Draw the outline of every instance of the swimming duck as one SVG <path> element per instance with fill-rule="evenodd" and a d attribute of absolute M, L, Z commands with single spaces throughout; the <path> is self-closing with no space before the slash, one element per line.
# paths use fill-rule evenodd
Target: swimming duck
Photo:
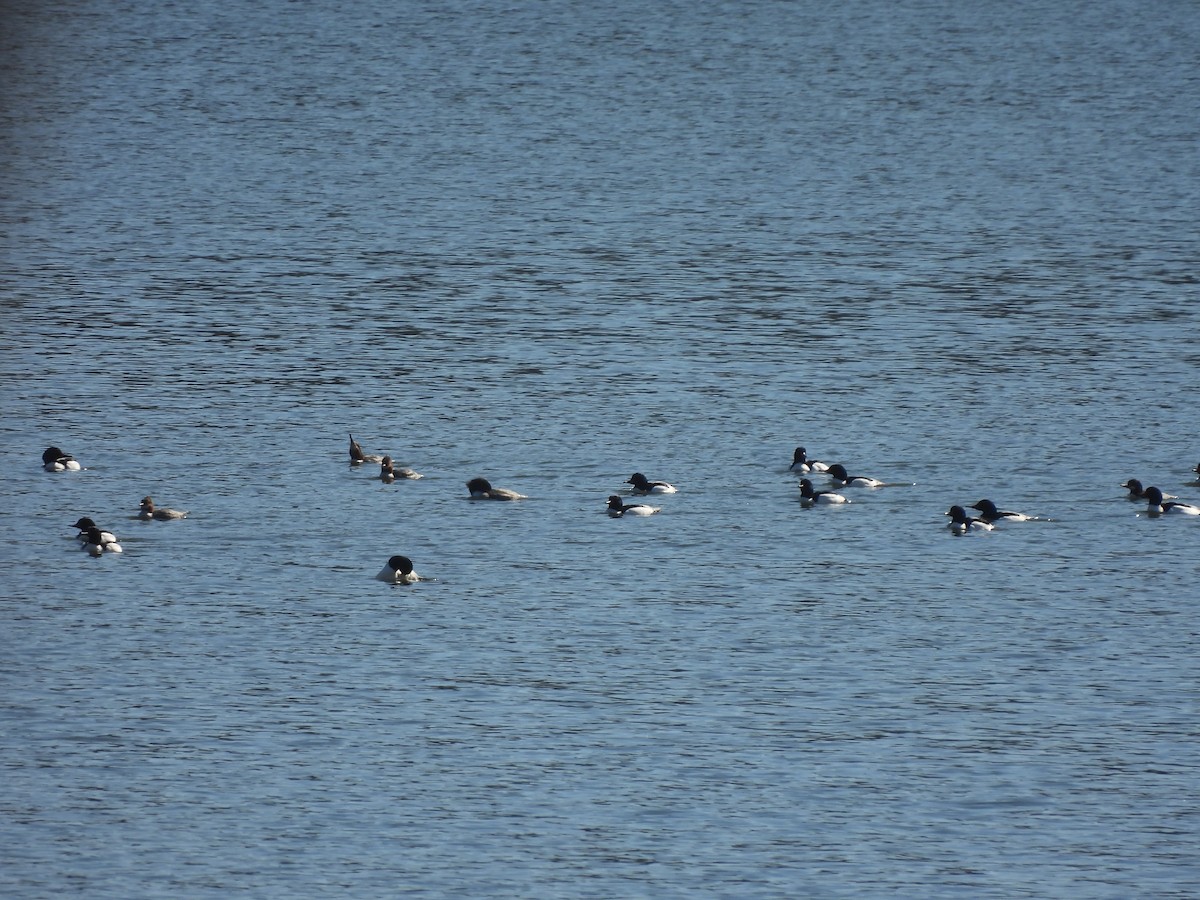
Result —
<path fill-rule="evenodd" d="M 48 472 L 77 471 L 82 469 L 80 463 L 57 447 L 51 446 L 42 453 L 43 469 Z"/>
<path fill-rule="evenodd" d="M 111 540 L 106 540 L 106 533 L 102 532 L 97 528 L 90 528 L 87 533 L 83 548 L 90 555 L 96 557 L 100 556 L 104 553 L 122 553 L 123 549 L 112 535 L 107 535 Z"/>
<path fill-rule="evenodd" d="M 954 505 L 944 514 L 951 517 L 951 522 L 947 525 L 954 534 L 959 535 L 971 532 L 985 532 L 993 530 L 993 525 L 980 519 L 968 517 L 965 510 L 962 506 Z"/>
<path fill-rule="evenodd" d="M 827 471 L 829 467 L 826 463 L 814 460 L 808 460 L 805 447 L 797 447 L 794 452 L 793 462 L 790 467 L 791 471 L 802 473 L 808 473 L 812 472 L 823 473 Z"/>
<path fill-rule="evenodd" d="M 832 479 L 834 487 L 842 487 L 851 486 L 876 488 L 884 485 L 883 481 L 866 476 L 848 475 L 844 466 L 840 464 L 833 464 L 826 469 L 826 474 Z"/>
<path fill-rule="evenodd" d="M 385 483 L 393 483 L 397 478 L 414 480 L 422 477 L 421 475 L 410 468 L 405 467 L 395 468 L 392 460 L 390 456 L 384 456 L 381 461 L 381 466 L 380 479 Z"/>
<path fill-rule="evenodd" d="M 138 518 L 145 521 L 154 520 L 164 521 L 168 520 L 183 519 L 188 515 L 188 511 L 182 511 L 170 508 L 156 508 L 151 497 L 147 496 L 142 499 Z"/>
<path fill-rule="evenodd" d="M 384 568 L 377 574 L 376 579 L 394 584 L 413 584 L 423 579 L 415 572 L 412 560 L 406 556 L 400 555 L 395 555 L 389 558 Z"/>
<path fill-rule="evenodd" d="M 351 464 L 356 465 L 366 462 L 378 463 L 382 463 L 384 456 L 372 454 L 370 455 L 364 454 L 361 445 L 350 435 L 349 453 Z"/>
<path fill-rule="evenodd" d="M 811 481 L 806 478 L 800 481 L 799 486 L 801 493 L 801 502 L 804 507 L 809 508 L 816 505 L 844 504 L 850 502 L 843 495 L 830 491 L 814 491 Z"/>
<path fill-rule="evenodd" d="M 506 501 L 511 500 L 525 499 L 525 496 L 511 490 L 500 488 L 494 488 L 487 479 L 479 477 L 472 479 L 466 483 L 471 499 L 494 500 Z"/>
<path fill-rule="evenodd" d="M 994 502 L 989 499 L 983 499 L 972 505 L 972 508 L 980 512 L 980 519 L 988 523 L 1030 521 L 1036 517 L 1016 512 L 998 510 Z"/>
<path fill-rule="evenodd" d="M 102 541 L 108 543 L 115 543 L 117 540 L 113 533 L 99 529 L 94 520 L 89 517 L 81 517 L 73 526 L 79 530 L 77 536 L 81 542 L 86 543 L 89 537 L 89 533 L 94 529 L 98 530 Z"/>
<path fill-rule="evenodd" d="M 626 483 L 632 485 L 632 493 L 641 495 L 650 494 L 669 494 L 677 492 L 677 488 L 669 483 L 660 481 L 649 482 L 644 474 L 639 472 L 633 474 Z"/>
<path fill-rule="evenodd" d="M 619 495 L 612 495 L 608 498 L 607 511 L 610 517 L 622 517 L 626 515 L 637 516 L 648 516 L 659 512 L 661 508 L 640 504 L 625 504 Z"/>
<path fill-rule="evenodd" d="M 1146 499 L 1142 482 L 1137 479 L 1131 478 L 1120 486 L 1128 490 L 1127 499 L 1134 501 Z M 1163 499 L 1177 499 L 1175 495 L 1166 494 L 1159 491 Z"/>
<path fill-rule="evenodd" d="M 1147 513 L 1155 517 L 1165 514 L 1178 514 L 1194 516 L 1200 515 L 1200 507 L 1185 503 L 1169 502 L 1164 502 L 1164 495 L 1157 487 L 1151 486 L 1146 488 L 1143 495 L 1148 504 Z"/>

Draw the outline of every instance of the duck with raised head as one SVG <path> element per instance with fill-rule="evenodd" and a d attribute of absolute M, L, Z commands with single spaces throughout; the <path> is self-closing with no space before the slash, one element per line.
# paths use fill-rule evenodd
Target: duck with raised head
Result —
<path fill-rule="evenodd" d="M 1145 487 L 1143 496 L 1147 503 L 1147 514 L 1153 517 L 1170 514 L 1195 516 L 1200 515 L 1200 507 L 1185 503 L 1165 501 L 1164 496 L 1160 489 L 1154 486 Z"/>
<path fill-rule="evenodd" d="M 156 507 L 153 500 L 149 495 L 142 499 L 138 518 L 145 521 L 155 520 L 164 521 L 182 519 L 189 514 L 185 511 L 163 507 Z"/>
<path fill-rule="evenodd" d="M 659 512 L 660 508 L 642 504 L 625 504 L 619 495 L 611 495 L 607 502 L 607 511 L 609 516 L 616 518 L 627 516 L 649 516 Z"/>
<path fill-rule="evenodd" d="M 409 557 L 402 555 L 395 555 L 389 558 L 384 568 L 376 575 L 376 579 L 393 584 L 413 584 L 423 579 L 414 570 L 414 564 Z"/>
<path fill-rule="evenodd" d="M 494 488 L 487 479 L 480 477 L 471 479 L 466 484 L 472 500 L 493 500 L 506 501 L 526 499 L 526 496 L 511 490 L 502 488 Z"/>
<path fill-rule="evenodd" d="M 987 532 L 993 530 L 993 525 L 978 518 L 969 517 L 962 506 L 954 505 L 944 515 L 951 516 L 951 521 L 947 526 L 954 534 L 959 535 L 975 532 Z"/>
<path fill-rule="evenodd" d="M 649 481 L 645 475 L 636 471 L 625 483 L 632 485 L 631 492 L 638 495 L 659 494 L 671 494 L 677 492 L 677 488 L 669 483 L 661 481 Z"/>
<path fill-rule="evenodd" d="M 56 446 L 51 446 L 44 451 L 42 455 L 43 469 L 48 472 L 79 471 L 83 468 L 79 462 Z"/>
<path fill-rule="evenodd" d="M 354 439 L 352 434 L 350 434 L 349 454 L 351 465 L 358 465 L 365 462 L 380 463 L 385 459 L 382 455 L 370 454 L 364 454 L 361 445 Z"/>
<path fill-rule="evenodd" d="M 801 493 L 801 505 L 807 508 L 819 505 L 829 505 L 844 504 L 850 502 L 844 495 L 831 491 L 815 491 L 811 481 L 806 478 L 800 480 L 799 486 Z"/>
<path fill-rule="evenodd" d="M 1146 499 L 1145 493 L 1145 489 L 1142 482 L 1135 478 L 1131 478 L 1119 486 L 1128 490 L 1127 499 L 1131 501 L 1141 501 Z M 1162 497 L 1166 499 L 1177 499 L 1176 495 L 1172 495 L 1160 492 Z"/>
<path fill-rule="evenodd" d="M 83 545 L 83 550 L 92 556 L 97 557 L 107 553 L 122 553 L 123 549 L 113 536 L 96 528 L 90 528 L 87 532 Z"/>
<path fill-rule="evenodd" d="M 972 509 L 978 510 L 980 514 L 979 518 L 988 523 L 994 524 L 1000 522 L 1020 522 L 1032 520 L 1037 517 L 1017 512 L 999 510 L 994 502 L 989 499 L 983 499 L 972 505 Z"/>
<path fill-rule="evenodd" d="M 789 470 L 803 474 L 812 473 L 826 473 L 829 467 L 826 463 L 815 460 L 808 459 L 806 448 L 802 447 L 797 447 L 794 452 L 793 460 Z"/>
<path fill-rule="evenodd" d="M 404 467 L 395 467 L 390 456 L 384 456 L 381 461 L 380 480 L 387 484 L 392 483 L 398 479 L 403 479 L 414 480 L 424 477 L 410 468 Z"/>
<path fill-rule="evenodd" d="M 831 478 L 833 487 L 863 487 L 874 488 L 883 486 L 885 483 L 881 480 L 867 476 L 849 475 L 843 464 L 833 464 L 828 467 L 826 474 Z"/>

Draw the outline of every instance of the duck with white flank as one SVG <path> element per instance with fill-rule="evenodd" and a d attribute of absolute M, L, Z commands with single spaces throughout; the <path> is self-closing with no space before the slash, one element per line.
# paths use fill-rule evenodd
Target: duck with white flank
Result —
<path fill-rule="evenodd" d="M 511 490 L 500 488 L 494 488 L 487 479 L 480 477 L 472 479 L 466 483 L 472 500 L 493 500 L 506 501 L 526 499 L 526 496 Z"/>
<path fill-rule="evenodd" d="M 78 530 L 77 538 L 83 544 L 87 543 L 90 536 L 90 532 L 94 529 L 99 531 L 100 537 L 103 543 L 116 543 L 117 539 L 113 533 L 99 528 L 93 519 L 89 517 L 81 517 L 74 525 Z"/>
<path fill-rule="evenodd" d="M 801 493 L 801 505 L 808 508 L 818 505 L 825 505 L 844 504 L 850 502 L 845 496 L 831 491 L 815 491 L 810 480 L 806 478 L 800 481 L 799 486 Z"/>
<path fill-rule="evenodd" d="M 352 465 L 358 465 L 365 462 L 380 463 L 383 461 L 384 457 L 380 455 L 370 454 L 364 454 L 361 446 L 350 433 L 350 440 L 349 449 L 350 461 Z"/>
<path fill-rule="evenodd" d="M 1200 507 L 1185 503 L 1164 501 L 1164 495 L 1157 487 L 1151 486 L 1146 488 L 1143 495 L 1148 504 L 1147 511 L 1148 515 L 1155 517 L 1167 514 L 1185 515 L 1194 516 L 1200 515 Z"/>
<path fill-rule="evenodd" d="M 376 579 L 393 584 L 413 584 L 423 579 L 415 572 L 412 560 L 406 556 L 400 555 L 395 555 L 389 558 L 384 568 L 376 575 Z"/>
<path fill-rule="evenodd" d="M 826 474 L 831 478 L 834 487 L 867 487 L 872 488 L 884 486 L 884 481 L 867 476 L 849 475 L 843 465 L 835 464 L 828 467 Z"/>
<path fill-rule="evenodd" d="M 954 505 L 945 515 L 952 517 L 948 527 L 954 534 L 959 535 L 975 532 L 985 532 L 993 530 L 993 525 L 980 519 L 969 517 L 962 506 Z"/>
<path fill-rule="evenodd" d="M 68 454 L 57 447 L 51 446 L 42 453 L 43 469 L 48 472 L 77 471 L 82 469 L 81 464 Z"/>
<path fill-rule="evenodd" d="M 397 479 L 406 479 L 413 480 L 422 478 L 421 475 L 410 468 L 404 467 L 395 468 L 393 462 L 390 456 L 384 456 L 381 461 L 380 480 L 388 484 L 392 483 Z"/>
<path fill-rule="evenodd" d="M 87 533 L 83 546 L 84 551 L 95 558 L 107 553 L 122 553 L 123 549 L 112 535 L 101 531 L 97 528 L 90 528 Z"/>
<path fill-rule="evenodd" d="M 643 473 L 636 472 L 625 483 L 632 485 L 632 493 L 641 495 L 652 494 L 671 494 L 677 492 L 677 488 L 669 483 L 661 481 L 650 482 Z"/>
<path fill-rule="evenodd" d="M 806 448 L 802 447 L 797 447 L 794 452 L 793 462 L 790 467 L 790 471 L 806 474 L 811 472 L 820 473 L 827 472 L 829 467 L 826 463 L 815 460 L 811 460 L 807 458 Z"/>
<path fill-rule="evenodd" d="M 153 499 L 149 496 L 142 498 L 138 518 L 145 521 L 156 520 L 162 521 L 182 519 L 187 516 L 189 512 L 163 507 L 155 507 Z"/>
<path fill-rule="evenodd" d="M 970 507 L 979 511 L 981 519 L 987 523 L 1032 521 L 1036 517 L 1017 512 L 999 510 L 994 502 L 989 499 L 982 499 Z"/>
<path fill-rule="evenodd" d="M 640 504 L 625 504 L 620 496 L 612 495 L 608 498 L 607 507 L 608 516 L 616 518 L 627 516 L 648 516 L 659 512 L 661 508 Z"/>

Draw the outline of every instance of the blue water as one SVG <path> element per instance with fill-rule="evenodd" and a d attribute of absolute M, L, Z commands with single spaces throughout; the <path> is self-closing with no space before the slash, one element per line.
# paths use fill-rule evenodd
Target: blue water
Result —
<path fill-rule="evenodd" d="M 1118 485 L 1131 476 L 1197 502 L 1200 299 L 1200 22 L 1191 3 L 577 3 L 149 4 L 92 0 L 5 8 L 0 38 L 0 460 L 4 473 L 0 555 L 0 895 L 25 898 L 424 896 L 593 897 L 1186 897 L 1198 882 L 1198 519 L 1146 518 Z M 847 508 L 802 510 L 788 462 L 794 446 L 902 486 L 855 492 Z M 603 504 L 635 470 L 680 486 L 648 520 L 609 520 Z M 1045 519 L 955 539 L 942 513 L 984 497 Z M 347 462 L 347 433 L 427 477 L 388 486 Z M 70 523 L 83 514 L 118 532 L 126 552 L 93 560 L 77 550 Z M 531 497 L 516 504 L 467 502 L 465 480 L 480 474 Z M 428 581 L 395 589 L 372 579 L 391 554 L 407 553 Z M 84 472 L 47 475 L 38 460 L 51 443 L 80 458 Z M 135 520 L 143 495 L 191 512 L 179 523 Z"/>

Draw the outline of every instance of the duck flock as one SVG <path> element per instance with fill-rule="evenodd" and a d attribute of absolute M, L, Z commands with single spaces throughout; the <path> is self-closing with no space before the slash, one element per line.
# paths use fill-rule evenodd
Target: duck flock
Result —
<path fill-rule="evenodd" d="M 841 463 L 830 464 L 809 458 L 805 447 L 796 447 L 789 471 L 802 476 L 798 483 L 802 508 L 843 505 L 853 501 L 840 491 L 847 489 L 871 489 L 912 484 L 888 482 L 866 475 L 851 475 Z M 997 525 L 1045 520 L 1041 517 L 998 508 L 994 501 L 984 498 L 967 507 L 955 504 L 944 514 L 950 518 L 947 528 L 955 535 L 991 532 Z M 1200 516 L 1200 506 L 1186 503 L 1154 486 L 1146 486 L 1134 477 L 1122 484 L 1130 501 L 1145 502 L 1148 517 L 1168 515 Z M 115 534 L 99 526 L 91 517 L 83 516 L 74 523 L 82 549 L 91 557 L 124 552 Z M 350 465 L 359 466 L 369 462 L 380 465 L 379 479 L 387 485 L 399 479 L 416 480 L 423 476 L 409 467 L 397 467 L 391 456 L 366 454 L 351 433 L 349 447 Z M 413 584 L 425 579 L 416 573 L 413 562 L 407 555 L 392 555 L 375 578 L 393 584 Z M 512 501 L 528 498 L 516 491 L 494 487 L 486 478 L 476 477 L 465 483 L 471 500 Z M 641 503 L 627 503 L 620 494 L 609 495 L 606 512 L 613 518 L 642 517 L 659 513 L 662 507 Z M 675 494 L 679 489 L 666 481 L 652 481 L 638 471 L 627 480 L 630 494 L 638 496 Z M 43 470 L 52 473 L 82 471 L 81 463 L 54 445 L 42 453 Z M 144 521 L 168 521 L 186 518 L 189 512 L 156 505 L 149 495 L 142 499 L 137 517 Z M 817 490 L 810 476 L 827 478 L 826 489 Z M 1190 484 L 1200 485 L 1200 463 L 1194 469 L 1198 479 Z M 979 512 L 975 517 L 968 513 L 967 508 Z"/>

